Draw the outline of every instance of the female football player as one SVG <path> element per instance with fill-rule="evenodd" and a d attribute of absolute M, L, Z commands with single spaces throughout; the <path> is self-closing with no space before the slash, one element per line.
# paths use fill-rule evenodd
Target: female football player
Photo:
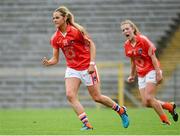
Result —
<path fill-rule="evenodd" d="M 73 109 L 83 124 L 82 130 L 92 130 L 93 128 L 91 124 L 89 123 L 87 115 L 85 112 L 84 108 L 78 99 L 78 92 L 81 82 L 85 84 L 93 100 L 106 106 L 111 108 L 116 111 L 120 116 L 122 120 L 123 127 L 127 128 L 129 124 L 128 116 L 126 112 L 126 107 L 123 106 L 121 107 L 110 98 L 106 96 L 101 94 L 100 87 L 100 82 L 95 61 L 96 49 L 94 43 L 88 35 L 85 29 L 74 21 L 74 16 L 67 7 L 63 6 L 57 8 L 53 13 L 53 23 L 57 29 L 53 35 L 50 41 L 53 49 L 53 53 L 52 58 L 48 59 L 45 56 L 42 61 L 43 65 L 48 66 L 54 65 L 58 63 L 59 59 L 60 49 L 61 49 L 64 55 L 66 60 L 67 68 L 65 74 L 65 80 L 66 94 L 67 98 Z"/>
<path fill-rule="evenodd" d="M 174 103 L 164 102 L 160 101 L 155 98 L 156 85 L 161 83 L 161 82 L 163 78 L 162 73 L 159 62 L 155 54 L 156 49 L 152 42 L 145 36 L 140 33 L 137 27 L 133 22 L 129 20 L 126 20 L 121 23 L 121 29 L 123 34 L 126 38 L 127 39 L 124 45 L 125 53 L 126 56 L 130 58 L 131 62 L 131 68 L 130 75 L 128 78 L 128 82 L 133 82 L 135 78 L 135 77 L 137 73 L 138 79 L 138 83 L 140 94 L 142 99 L 142 103 L 147 107 L 152 107 L 156 112 L 159 116 L 162 122 L 169 125 L 171 124 L 166 115 L 163 109 L 165 109 L 169 111 L 173 117 L 174 121 L 178 121 L 178 115 L 175 111 L 176 106 Z"/>

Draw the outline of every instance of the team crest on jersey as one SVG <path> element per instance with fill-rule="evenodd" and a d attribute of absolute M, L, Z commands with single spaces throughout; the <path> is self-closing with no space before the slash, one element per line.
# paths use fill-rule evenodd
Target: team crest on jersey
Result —
<path fill-rule="evenodd" d="M 74 40 L 71 40 L 70 43 L 71 45 L 74 44 Z"/>
<path fill-rule="evenodd" d="M 138 54 L 141 55 L 142 53 L 142 48 L 139 48 L 138 50 Z"/>

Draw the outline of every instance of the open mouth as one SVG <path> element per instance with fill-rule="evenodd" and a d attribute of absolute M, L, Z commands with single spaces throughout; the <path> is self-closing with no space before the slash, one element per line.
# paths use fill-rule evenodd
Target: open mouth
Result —
<path fill-rule="evenodd" d="M 130 35 L 128 34 L 124 35 L 128 38 Z"/>

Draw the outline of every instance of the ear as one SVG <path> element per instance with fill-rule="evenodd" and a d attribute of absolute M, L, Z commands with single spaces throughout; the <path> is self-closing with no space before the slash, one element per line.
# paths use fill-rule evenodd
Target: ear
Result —
<path fill-rule="evenodd" d="M 67 16 L 66 16 L 64 17 L 63 18 L 66 23 L 67 20 Z"/>

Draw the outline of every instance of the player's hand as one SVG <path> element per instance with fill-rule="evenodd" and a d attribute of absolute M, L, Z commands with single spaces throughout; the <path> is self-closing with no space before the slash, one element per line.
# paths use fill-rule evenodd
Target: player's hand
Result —
<path fill-rule="evenodd" d="M 161 84 L 163 80 L 162 72 L 163 71 L 160 70 L 156 71 L 156 78 L 157 84 Z"/>
<path fill-rule="evenodd" d="M 128 83 L 131 83 L 135 81 L 135 77 L 133 76 L 129 76 L 127 80 Z"/>
<path fill-rule="evenodd" d="M 94 65 L 90 65 L 88 69 L 88 73 L 90 74 L 94 73 L 95 69 Z"/>
<path fill-rule="evenodd" d="M 49 66 L 49 63 L 47 58 L 45 57 L 43 57 L 42 60 L 42 64 L 45 66 Z"/>

